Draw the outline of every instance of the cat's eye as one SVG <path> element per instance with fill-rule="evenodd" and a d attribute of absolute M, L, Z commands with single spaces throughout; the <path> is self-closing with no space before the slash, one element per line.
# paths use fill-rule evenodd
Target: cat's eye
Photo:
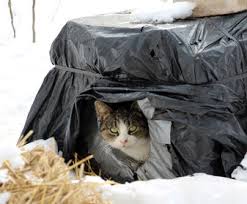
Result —
<path fill-rule="evenodd" d="M 113 128 L 115 127 L 111 128 L 110 127 L 110 131 L 115 134 L 118 134 L 118 128 Z"/>
<path fill-rule="evenodd" d="M 132 126 L 129 127 L 129 132 L 131 133 L 135 133 L 133 132 L 137 131 L 137 126 L 132 125 Z"/>

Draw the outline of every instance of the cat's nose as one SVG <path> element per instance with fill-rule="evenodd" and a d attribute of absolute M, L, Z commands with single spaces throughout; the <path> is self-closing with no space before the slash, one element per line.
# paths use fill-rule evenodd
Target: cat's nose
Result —
<path fill-rule="evenodd" d="M 121 140 L 119 141 L 123 144 L 125 144 L 129 141 L 126 139 L 125 140 Z"/>

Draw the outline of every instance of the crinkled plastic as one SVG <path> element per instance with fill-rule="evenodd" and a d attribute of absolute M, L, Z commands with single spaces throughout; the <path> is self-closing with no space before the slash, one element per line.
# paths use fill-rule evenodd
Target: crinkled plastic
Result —
<path fill-rule="evenodd" d="M 143 25 L 130 23 L 130 15 L 126 13 L 113 14 L 77 19 L 68 22 L 63 28 L 53 43 L 50 52 L 51 60 L 55 67 L 47 75 L 38 93 L 29 113 L 24 129 L 23 135 L 32 129 L 35 133 L 30 140 L 45 139 L 54 136 L 57 140 L 59 149 L 63 151 L 63 155 L 67 161 L 73 158 L 75 151 L 82 157 L 92 152 L 95 156 L 96 166 L 102 169 L 104 174 L 118 181 L 131 181 L 136 179 L 167 178 L 192 174 L 196 172 L 202 172 L 214 175 L 230 177 L 233 170 L 241 161 L 247 151 L 247 113 L 246 109 L 247 45 L 247 12 L 237 14 L 217 17 L 192 19 L 163 25 Z M 152 135 L 151 154 L 149 160 L 144 164 L 140 164 L 127 158 L 119 152 L 110 148 L 99 137 L 98 126 L 94 106 L 94 100 L 102 100 L 115 106 L 119 103 L 127 103 L 133 101 L 148 101 L 149 106 L 142 106 L 152 108 L 145 110 L 148 116 L 149 126 Z M 163 131 L 156 125 L 170 123 L 170 130 Z M 166 139 L 169 133 L 171 138 Z"/>

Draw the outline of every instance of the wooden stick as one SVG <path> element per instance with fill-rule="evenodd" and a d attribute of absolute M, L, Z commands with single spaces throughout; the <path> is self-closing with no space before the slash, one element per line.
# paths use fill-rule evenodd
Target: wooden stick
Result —
<path fill-rule="evenodd" d="M 13 35 L 15 39 L 16 37 L 16 32 L 14 24 L 14 18 L 12 9 L 12 5 L 11 0 L 8 0 L 8 4 L 10 15 L 11 20 L 11 24 L 13 31 Z"/>
<path fill-rule="evenodd" d="M 37 42 L 36 41 L 36 37 L 35 26 L 35 10 L 36 0 L 33 0 L 32 11 L 32 29 L 33 43 Z"/>

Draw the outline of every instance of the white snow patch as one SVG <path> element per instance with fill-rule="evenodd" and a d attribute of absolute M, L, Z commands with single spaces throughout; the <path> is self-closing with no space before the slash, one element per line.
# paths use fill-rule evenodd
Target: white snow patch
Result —
<path fill-rule="evenodd" d="M 0 80 L 1 84 L 0 89 L 0 117 L 0 133 L 3 142 L 8 142 L 16 145 L 17 141 L 25 122 L 28 112 L 45 76 L 52 67 L 49 61 L 49 45 L 34 44 L 26 43 L 20 40 L 10 41 L 5 45 L 0 43 L 0 53 L 1 59 Z"/>
<path fill-rule="evenodd" d="M 71 172 L 70 170 L 68 174 L 71 181 L 75 181 L 79 179 L 76 178 L 76 174 L 75 171 L 71 170 Z"/>
<path fill-rule="evenodd" d="M 220 204 L 218 203 L 227 204 L 242 204 L 246 199 L 247 183 L 243 182 L 220 177 L 211 176 L 203 174 L 198 174 L 192 177 L 190 176 L 167 180 L 163 179 L 159 179 L 147 181 L 139 181 L 122 185 L 121 184 L 112 186 L 107 185 L 101 188 L 104 198 L 111 200 L 113 204 L 152 204 L 156 203 L 177 204 L 209 204 Z"/>
<path fill-rule="evenodd" d="M 21 168 L 23 167 L 25 163 L 22 158 L 20 149 L 16 146 L 11 143 L 11 144 L 4 142 L 2 143 L 0 143 L 0 166 L 2 165 L 4 161 L 9 161 L 12 167 L 15 168 Z"/>
<path fill-rule="evenodd" d="M 61 157 L 63 157 L 63 152 L 60 150 L 59 149 L 58 155 Z"/>
<path fill-rule="evenodd" d="M 23 151 L 30 151 L 37 147 L 40 147 L 46 149 L 44 150 L 52 151 L 57 154 L 58 154 L 58 148 L 57 143 L 54 137 L 52 137 L 46 140 L 41 139 L 27 144 L 20 149 Z"/>
<path fill-rule="evenodd" d="M 26 179 L 27 179 L 33 183 L 34 184 L 39 184 L 43 182 L 43 179 L 41 178 L 39 178 L 33 175 L 34 174 L 30 171 L 26 172 L 25 175 Z"/>
<path fill-rule="evenodd" d="M 247 153 L 244 158 L 241 162 L 241 166 L 239 166 L 232 172 L 231 177 L 237 179 L 235 180 L 246 181 L 247 183 Z"/>
<path fill-rule="evenodd" d="M 37 43 L 32 44 L 32 0 L 12 0 L 13 12 L 17 38 L 13 40 L 13 34 L 10 21 L 10 17 L 8 5 L 8 1 L 1 0 L 0 3 L 0 23 L 1 27 L 0 38 L 0 54 L 1 58 L 0 81 L 1 84 L 0 89 L 0 133 L 2 140 L 7 140 L 16 143 L 23 127 L 28 113 L 45 76 L 53 66 L 50 61 L 49 53 L 50 45 L 67 21 L 76 18 L 106 13 L 112 13 L 124 10 L 137 8 L 144 3 L 150 2 L 147 0 L 127 0 L 123 1 L 109 0 L 102 1 L 98 0 L 85 1 L 79 0 L 69 1 L 71 0 L 44 0 L 36 2 L 36 25 Z"/>
<path fill-rule="evenodd" d="M 0 204 L 6 204 L 8 201 L 11 195 L 9 192 L 3 192 L 5 193 L 0 193 Z"/>
<path fill-rule="evenodd" d="M 91 183 L 104 184 L 105 182 L 101 177 L 97 176 L 86 176 L 80 179 L 72 179 L 71 182 L 75 184 L 78 183 L 82 182 L 85 183 L 83 182 L 87 183 Z"/>
<path fill-rule="evenodd" d="M 86 176 L 82 178 L 83 183 L 84 182 L 99 183 L 104 183 L 105 182 L 101 177 L 97 176 Z"/>
<path fill-rule="evenodd" d="M 157 1 L 150 1 L 150 3 L 142 7 L 144 8 L 139 8 L 133 11 L 132 14 L 135 22 L 140 23 L 153 23 L 157 24 L 166 23 L 170 23 L 177 19 L 184 19 L 192 15 L 192 12 L 195 7 L 195 4 L 191 2 L 178 2 L 174 3 Z"/>
<path fill-rule="evenodd" d="M 5 183 L 9 181 L 9 177 L 8 170 L 6 169 L 1 169 L 0 172 L 0 183 Z"/>
<path fill-rule="evenodd" d="M 0 132 L 1 136 L 0 153 L 0 164 L 5 160 L 11 160 L 17 166 L 24 163 L 20 157 L 20 150 L 14 146 L 24 125 L 26 117 L 33 101 L 45 76 L 52 67 L 49 56 L 49 48 L 51 43 L 67 20 L 74 18 L 129 9 L 137 8 L 133 14 L 136 20 L 146 23 L 154 23 L 171 22 L 178 18 L 185 18 L 191 15 L 193 7 L 191 4 L 181 4 L 175 8 L 175 4 L 167 4 L 154 0 L 127 0 L 123 1 L 109 0 L 102 1 L 98 0 L 85 1 L 79 0 L 72 1 L 68 0 L 57 0 L 51 1 L 45 0 L 37 2 L 37 22 L 36 26 L 37 30 L 37 44 L 31 44 L 31 12 L 32 0 L 25 1 L 13 0 L 14 20 L 17 33 L 17 39 L 13 40 L 8 8 L 6 1 L 0 1 L 0 22 L 1 26 L 0 39 L 0 53 L 1 59 L 0 80 L 1 84 L 0 89 L 0 107 Z M 105 196 L 112 199 L 113 203 L 122 204 L 122 203 L 137 204 L 141 203 L 146 204 L 162 203 L 171 204 L 192 204 L 197 203 L 204 204 L 212 204 L 217 203 L 232 204 L 245 203 L 247 188 L 247 183 L 228 179 L 204 175 L 197 175 L 194 177 L 186 177 L 170 180 L 163 180 L 141 181 L 123 185 L 105 186 L 102 190 Z M 6 203 L 10 196 L 10 192 L 0 194 L 0 203 Z M 3 180 L 7 179 L 6 171 L 1 173 Z M 27 175 L 31 180 L 33 175 Z M 242 166 L 247 166 L 243 162 Z"/>
<path fill-rule="evenodd" d="M 55 152 L 57 155 L 58 153 L 58 149 L 57 144 L 54 138 L 50 138 L 46 140 L 38 140 L 30 143 L 20 148 L 19 148 L 15 145 L 12 143 L 6 142 L 0 143 L 0 166 L 2 165 L 4 161 L 6 161 L 10 162 L 11 166 L 14 168 L 22 168 L 25 164 L 25 163 L 21 155 L 22 152 L 25 151 L 30 151 L 36 147 L 41 147 L 47 150 Z"/>

